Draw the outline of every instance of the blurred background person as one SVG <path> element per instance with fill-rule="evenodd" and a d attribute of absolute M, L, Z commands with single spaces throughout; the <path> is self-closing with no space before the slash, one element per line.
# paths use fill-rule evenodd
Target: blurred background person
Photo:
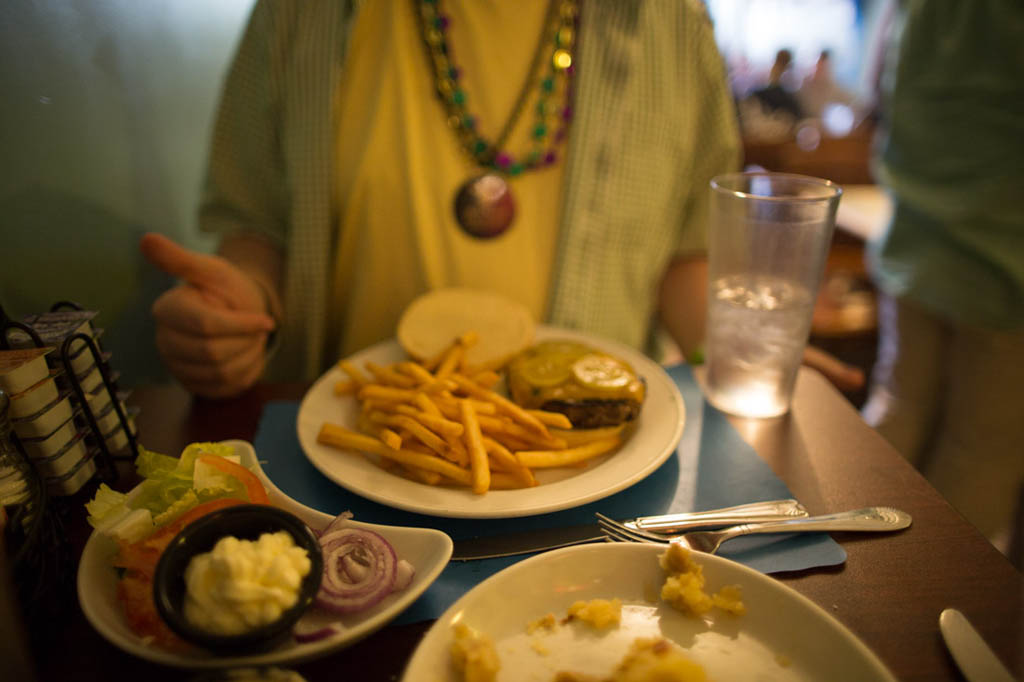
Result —
<path fill-rule="evenodd" d="M 870 252 L 872 274 L 885 297 L 881 302 L 879 356 L 863 415 L 969 520 L 1005 552 L 1015 523 L 1024 479 L 1024 204 L 1024 46 L 1024 4 L 1016 0 L 909 0 L 901 4 L 903 28 L 893 59 L 883 78 L 882 110 L 885 133 L 880 138 L 876 175 L 894 199 L 894 213 L 887 231 Z"/>
<path fill-rule="evenodd" d="M 804 78 L 796 94 L 802 111 L 805 116 L 816 118 L 822 118 L 827 106 L 836 104 L 853 107 L 855 96 L 836 81 L 833 74 L 830 51 L 826 49 L 821 51 L 812 72 Z"/>
<path fill-rule="evenodd" d="M 763 84 L 757 71 L 745 54 L 740 54 L 733 58 L 729 65 L 728 74 L 730 86 L 735 100 L 741 100 L 748 96 L 750 92 Z"/>
<path fill-rule="evenodd" d="M 789 115 L 794 123 L 805 115 L 795 94 L 799 86 L 799 79 L 793 66 L 793 55 L 789 49 L 783 48 L 778 51 L 769 72 L 768 82 L 764 87 L 754 90 L 752 94 L 761 104 L 764 109 L 773 112 L 781 112 Z"/>
<path fill-rule="evenodd" d="M 787 48 L 782 48 L 777 51 L 774 61 L 769 71 L 768 82 L 768 86 L 778 86 L 789 92 L 794 92 L 799 86 L 800 80 L 793 63 L 793 54 L 791 50 Z"/>

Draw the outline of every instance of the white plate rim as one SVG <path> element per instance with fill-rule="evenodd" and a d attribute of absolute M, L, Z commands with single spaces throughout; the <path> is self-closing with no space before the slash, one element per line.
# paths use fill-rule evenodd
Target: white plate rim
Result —
<path fill-rule="evenodd" d="M 472 610 L 472 605 L 488 593 L 502 590 L 505 583 L 522 573 L 535 575 L 535 580 L 542 581 L 549 565 L 566 557 L 581 563 L 604 567 L 610 564 L 600 559 L 601 555 L 612 552 L 634 553 L 637 561 L 647 561 L 656 566 L 657 557 L 664 552 L 664 547 L 646 543 L 607 543 L 571 546 L 542 553 L 520 561 L 490 576 L 465 593 L 440 616 L 423 636 L 403 670 L 401 682 L 417 682 L 428 670 L 435 675 L 439 648 L 446 650 L 451 640 L 450 629 L 452 624 Z M 821 626 L 820 631 L 837 637 L 875 675 L 871 679 L 881 682 L 898 682 L 896 678 L 876 653 L 828 611 L 790 586 L 745 565 L 717 555 L 695 554 L 694 558 L 703 566 L 706 577 L 712 582 L 718 573 L 724 572 L 728 577 L 718 579 L 724 584 L 741 583 L 745 600 L 752 589 L 761 590 L 783 596 L 789 603 L 812 614 Z M 552 609 L 538 604 L 535 617 L 539 618 Z M 525 630 L 527 621 L 515 624 Z"/>
<path fill-rule="evenodd" d="M 467 489 L 432 487 L 390 474 L 366 460 L 317 443 L 316 437 L 322 423 L 329 419 L 327 405 L 335 406 L 340 415 L 342 409 L 354 410 L 355 398 L 334 396 L 333 385 L 347 376 L 336 366 L 324 373 L 303 396 L 296 421 L 296 430 L 303 453 L 315 468 L 340 487 L 375 502 L 403 510 L 447 518 L 513 518 L 559 511 L 602 499 L 638 483 L 664 463 L 675 451 L 683 432 L 686 414 L 683 396 L 663 367 L 641 353 L 620 343 L 571 330 L 542 325 L 537 328 L 536 340 L 563 338 L 581 342 L 613 354 L 628 362 L 647 383 L 647 397 L 634 432 L 620 450 L 579 473 L 559 481 L 556 492 L 551 485 L 515 490 L 494 490 L 478 497 Z M 405 356 L 396 340 L 390 339 L 356 353 L 347 359 L 359 367 L 368 359 L 383 363 L 392 362 Z M 551 473 L 542 471 L 537 473 L 540 480 Z"/>
<path fill-rule="evenodd" d="M 198 669 L 292 664 L 321 657 L 353 644 L 384 626 L 412 604 L 436 579 L 448 563 L 452 552 L 452 540 L 447 534 L 435 529 L 383 525 L 363 522 L 352 519 L 349 524 L 377 532 L 392 541 L 401 540 L 421 543 L 435 560 L 428 565 L 417 565 L 413 582 L 404 590 L 389 597 L 366 618 L 358 621 L 340 633 L 316 642 L 286 645 L 274 650 L 257 654 L 233 656 L 183 655 L 145 644 L 142 639 L 110 623 L 105 615 L 103 600 L 110 600 L 110 595 L 102 594 L 92 583 L 93 571 L 102 570 L 102 562 L 112 574 L 115 570 L 109 563 L 109 553 L 95 532 L 91 534 L 84 548 L 77 572 L 78 599 L 84 615 L 96 631 L 110 643 L 128 653 L 152 662 L 179 668 Z M 239 440 L 229 440 L 222 443 L 233 446 L 244 463 L 259 477 L 274 504 L 291 512 L 315 528 L 321 528 L 334 517 L 306 506 L 285 495 L 264 473 L 250 442 Z"/>

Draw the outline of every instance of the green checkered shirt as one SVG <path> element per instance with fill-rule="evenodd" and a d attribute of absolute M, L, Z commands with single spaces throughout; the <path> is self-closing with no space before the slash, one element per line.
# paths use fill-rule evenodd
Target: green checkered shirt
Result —
<path fill-rule="evenodd" d="M 560 229 L 546 322 L 603 336 L 643 349 L 650 341 L 660 275 L 674 253 L 704 251 L 709 178 L 737 167 L 740 144 L 732 102 L 706 10 L 700 0 L 582 0 L 573 128 L 567 152 Z M 285 319 L 270 375 L 279 379 L 313 379 L 337 360 L 337 349 L 326 347 L 332 259 L 337 241 L 332 172 L 333 128 L 330 111 L 358 2 L 339 0 L 261 0 L 255 7 L 227 77 L 216 122 L 200 220 L 202 229 L 224 233 L 242 230 L 259 231 L 281 247 L 286 254 Z"/>

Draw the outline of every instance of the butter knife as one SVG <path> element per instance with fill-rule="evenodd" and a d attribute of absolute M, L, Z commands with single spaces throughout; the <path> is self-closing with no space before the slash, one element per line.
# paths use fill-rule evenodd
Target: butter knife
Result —
<path fill-rule="evenodd" d="M 459 561 L 503 557 L 549 550 L 573 545 L 605 540 L 605 535 L 599 525 L 595 523 L 572 526 L 534 529 L 489 536 L 482 536 L 454 541 L 452 560 Z M 638 517 L 623 522 L 633 527 L 657 533 L 672 533 L 692 529 L 744 523 L 788 520 L 808 516 L 807 511 L 800 503 L 792 499 L 758 502 L 713 510 Z"/>
<path fill-rule="evenodd" d="M 940 613 L 939 624 L 943 638 L 957 665 L 969 682 L 1013 682 L 1014 678 L 977 631 L 960 611 L 948 607 Z"/>

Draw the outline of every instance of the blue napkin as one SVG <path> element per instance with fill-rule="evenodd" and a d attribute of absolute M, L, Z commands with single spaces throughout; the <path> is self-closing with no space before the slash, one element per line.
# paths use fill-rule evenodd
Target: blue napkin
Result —
<path fill-rule="evenodd" d="M 271 402 L 264 408 L 253 445 L 268 477 L 289 497 L 332 516 L 349 509 L 357 519 L 382 524 L 437 528 L 458 539 L 530 529 L 593 523 L 597 511 L 614 518 L 725 507 L 748 502 L 793 497 L 787 487 L 735 430 L 724 415 L 705 401 L 688 365 L 677 365 L 667 370 L 684 398 L 687 418 L 677 453 L 648 477 L 629 488 L 604 499 L 572 509 L 518 519 L 450 519 L 413 513 L 381 505 L 341 488 L 317 471 L 303 454 L 295 429 L 299 405 L 295 402 Z M 766 573 L 789 571 L 841 564 L 847 553 L 825 533 L 741 537 L 724 545 L 719 554 Z M 394 622 L 407 623 L 436 618 L 475 584 L 529 555 L 492 559 L 450 563 L 425 593 Z"/>

